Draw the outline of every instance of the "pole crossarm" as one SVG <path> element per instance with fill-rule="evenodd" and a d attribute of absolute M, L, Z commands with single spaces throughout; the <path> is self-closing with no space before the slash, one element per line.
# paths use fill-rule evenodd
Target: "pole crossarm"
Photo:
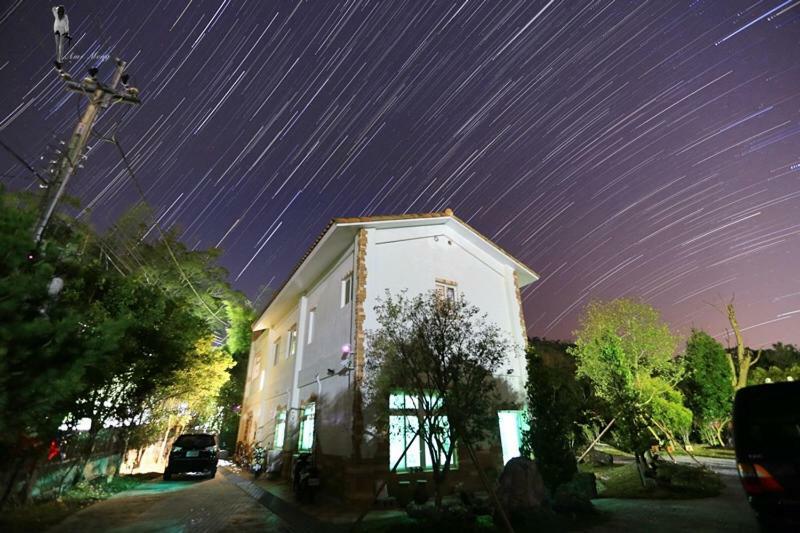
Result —
<path fill-rule="evenodd" d="M 88 97 L 89 102 L 71 136 L 65 152 L 59 158 L 52 181 L 48 185 L 40 215 L 34 230 L 34 241 L 38 245 L 58 203 L 65 192 L 68 181 L 75 172 L 84 153 L 90 135 L 101 110 L 106 108 L 113 102 L 122 102 L 134 105 L 141 103 L 138 97 L 136 89 L 126 87 L 125 92 L 118 91 L 117 87 L 121 80 L 125 86 L 124 70 L 127 64 L 120 59 L 116 59 L 116 67 L 110 84 L 106 85 L 93 78 L 96 71 L 90 72 L 91 76 L 86 78 L 80 83 L 73 81 L 68 77 L 65 83 L 67 90 L 80 93 Z"/>

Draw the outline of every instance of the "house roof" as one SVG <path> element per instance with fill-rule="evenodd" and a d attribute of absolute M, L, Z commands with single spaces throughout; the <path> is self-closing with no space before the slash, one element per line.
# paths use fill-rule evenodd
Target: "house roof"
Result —
<path fill-rule="evenodd" d="M 323 241 L 328 241 L 337 228 L 342 227 L 357 228 L 374 224 L 400 222 L 408 222 L 418 226 L 424 221 L 435 219 L 450 219 L 461 225 L 477 236 L 512 263 L 520 276 L 520 286 L 525 286 L 539 279 L 539 275 L 529 267 L 467 223 L 455 215 L 448 207 L 445 211 L 413 214 L 387 215 L 378 215 L 363 217 L 338 217 L 331 220 L 300 259 L 281 286 L 274 292 L 271 298 L 259 312 L 258 317 L 253 324 L 253 330 L 264 329 L 270 325 L 263 323 L 264 316 L 273 304 L 278 301 L 297 276 L 302 267 L 313 254 L 317 253 Z M 347 242 L 351 242 L 348 237 Z"/>

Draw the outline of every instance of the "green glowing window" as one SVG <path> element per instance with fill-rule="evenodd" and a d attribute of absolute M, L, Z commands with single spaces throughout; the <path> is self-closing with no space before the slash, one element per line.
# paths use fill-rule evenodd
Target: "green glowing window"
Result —
<path fill-rule="evenodd" d="M 298 449 L 301 451 L 309 451 L 313 448 L 314 435 L 315 413 L 315 403 L 309 403 L 303 408 L 300 420 Z"/>
<path fill-rule="evenodd" d="M 507 410 L 503 411 L 498 411 L 500 434 L 504 465 L 512 458 L 521 456 L 520 449 L 522 442 L 522 432 L 528 429 L 528 425 L 525 419 L 524 411 L 520 410 Z"/>
<path fill-rule="evenodd" d="M 416 397 L 402 393 L 390 394 L 389 440 L 390 448 L 389 467 L 393 467 L 398 461 L 397 472 L 419 469 L 424 470 L 431 470 L 433 462 L 429 447 L 425 443 L 419 436 L 417 431 L 419 427 L 418 408 L 418 401 Z M 436 423 L 430 425 L 441 430 L 445 436 L 448 432 L 447 417 L 436 417 Z M 439 464 L 443 464 L 450 446 L 449 438 L 444 436 L 440 452 Z M 454 452 L 450 462 L 453 467 L 457 466 L 456 454 Z M 403 457 L 403 452 L 408 449 Z"/>
<path fill-rule="evenodd" d="M 284 444 L 286 427 L 286 410 L 279 410 L 276 415 L 275 424 L 275 429 L 273 447 L 275 449 L 282 449 Z"/>

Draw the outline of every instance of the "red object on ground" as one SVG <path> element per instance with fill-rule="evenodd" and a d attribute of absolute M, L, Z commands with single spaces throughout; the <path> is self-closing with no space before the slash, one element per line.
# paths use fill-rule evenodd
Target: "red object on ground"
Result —
<path fill-rule="evenodd" d="M 60 452 L 57 441 L 54 438 L 50 443 L 47 459 L 49 461 L 58 456 Z"/>

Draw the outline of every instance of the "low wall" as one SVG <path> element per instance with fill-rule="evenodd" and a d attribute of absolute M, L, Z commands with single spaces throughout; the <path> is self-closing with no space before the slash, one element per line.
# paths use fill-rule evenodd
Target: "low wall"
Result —
<path fill-rule="evenodd" d="M 162 443 L 156 443 L 140 449 L 128 450 L 124 462 L 121 453 L 107 453 L 97 454 L 87 461 L 83 469 L 83 479 L 91 481 L 98 478 L 105 477 L 109 480 L 118 474 L 124 475 L 163 471 L 166 461 Z M 31 500 L 45 500 L 57 497 L 60 487 L 73 485 L 77 480 L 81 463 L 80 458 L 46 463 L 40 466 L 30 494 Z"/>

